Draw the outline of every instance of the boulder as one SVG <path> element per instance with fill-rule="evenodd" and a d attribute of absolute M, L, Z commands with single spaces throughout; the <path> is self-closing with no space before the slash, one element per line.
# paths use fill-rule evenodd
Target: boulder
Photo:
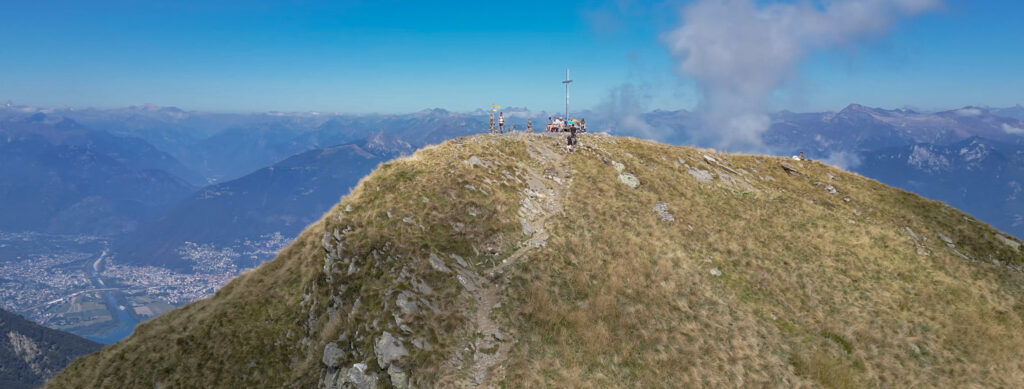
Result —
<path fill-rule="evenodd" d="M 366 374 L 367 365 L 363 363 L 355 363 L 348 371 L 346 376 L 347 380 L 347 383 L 352 385 L 345 387 L 353 387 L 359 389 L 372 389 L 377 388 L 378 377 L 375 374 Z"/>
<path fill-rule="evenodd" d="M 403 345 L 401 341 L 393 337 L 389 332 L 385 331 L 379 339 L 374 343 L 374 351 L 377 358 L 377 362 L 381 369 L 386 369 L 394 361 L 408 355 L 408 351 Z"/>
<path fill-rule="evenodd" d="M 444 273 L 450 273 L 451 271 L 437 255 L 432 253 L 429 258 L 429 262 L 432 268 L 437 271 Z"/>
<path fill-rule="evenodd" d="M 995 238 L 1015 250 L 1020 251 L 1021 243 L 1009 237 L 999 234 L 995 234 Z"/>
<path fill-rule="evenodd" d="M 621 163 L 616 161 L 612 161 L 612 165 L 616 170 L 617 172 L 621 173 L 625 170 L 625 166 Z"/>
<path fill-rule="evenodd" d="M 780 167 L 787 173 L 794 176 L 802 176 L 803 174 L 796 169 L 786 164 L 782 163 L 780 163 Z"/>
<path fill-rule="evenodd" d="M 387 370 L 390 377 L 392 386 L 398 389 L 405 389 L 409 387 L 408 376 L 407 372 L 403 369 L 394 364 L 392 364 Z"/>
<path fill-rule="evenodd" d="M 621 182 L 626 185 L 634 189 L 638 188 L 640 186 L 640 182 L 638 178 L 636 178 L 633 174 L 626 172 L 620 173 L 618 177 Z"/>
<path fill-rule="evenodd" d="M 410 315 L 420 312 L 416 304 L 413 300 L 414 295 L 407 291 L 403 291 L 397 296 L 396 300 L 396 304 L 399 308 L 403 314 Z"/>
<path fill-rule="evenodd" d="M 339 359 L 346 354 L 337 344 L 332 342 L 333 343 L 328 343 L 325 347 L 322 358 L 323 363 L 330 368 L 335 368 L 339 367 Z"/>
<path fill-rule="evenodd" d="M 521 221 L 522 231 L 525 236 L 532 236 L 535 232 L 533 228 L 526 219 L 521 219 Z"/>
<path fill-rule="evenodd" d="M 939 232 L 938 237 L 950 248 L 955 248 L 956 246 L 951 239 L 947 236 Z"/>

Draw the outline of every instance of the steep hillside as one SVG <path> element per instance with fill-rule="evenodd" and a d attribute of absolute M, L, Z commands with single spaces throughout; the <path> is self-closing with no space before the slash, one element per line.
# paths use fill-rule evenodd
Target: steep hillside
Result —
<path fill-rule="evenodd" d="M 348 191 L 379 164 L 403 153 L 411 152 L 407 144 L 397 146 L 385 141 L 402 142 L 382 135 L 352 144 L 340 145 L 304 152 L 235 180 L 206 187 L 176 205 L 118 245 L 116 252 L 119 259 L 125 262 L 174 268 L 187 268 L 190 264 L 183 261 L 180 250 L 189 242 L 227 247 L 245 239 L 258 240 L 260 236 L 278 233 L 292 238 L 337 202 L 342 194 Z M 252 267 L 270 258 L 256 258 L 254 263 L 237 264 L 244 268 Z"/>
<path fill-rule="evenodd" d="M 117 136 L 83 127 L 72 120 L 38 113 L 28 117 L 0 121 L 0 229 L 10 231 L 29 230 L 71 234 L 114 235 L 134 230 L 142 220 L 153 216 L 175 202 L 186 197 L 195 189 L 181 177 L 194 176 L 173 158 L 141 140 Z"/>
<path fill-rule="evenodd" d="M 856 169 L 861 173 L 932 199 L 943 199 L 949 204 L 993 225 L 1005 232 L 1019 237 L 1024 235 L 1024 203 L 1021 199 L 1024 186 L 1024 146 L 1016 146 L 979 138 L 972 138 L 946 146 L 919 144 L 865 153 L 861 165 Z"/>
<path fill-rule="evenodd" d="M 509 134 L 456 139 L 381 166 L 274 260 L 237 278 L 213 296 L 140 325 L 129 339 L 77 361 L 49 383 L 49 387 L 372 387 L 376 385 L 403 387 L 685 387 L 689 386 L 854 387 L 1019 387 L 1024 385 L 1024 259 L 1019 242 L 949 207 L 816 162 L 728 154 L 600 135 L 583 135 L 581 151 L 567 155 L 561 151 L 562 138 L 546 135 Z"/>
<path fill-rule="evenodd" d="M 37 387 L 43 384 L 45 380 L 51 378 L 73 360 L 79 356 L 100 350 L 101 345 L 69 333 L 50 329 L 31 322 L 19 316 L 4 310 L 0 310 L 0 347 L 0 387 L 12 389 Z"/>

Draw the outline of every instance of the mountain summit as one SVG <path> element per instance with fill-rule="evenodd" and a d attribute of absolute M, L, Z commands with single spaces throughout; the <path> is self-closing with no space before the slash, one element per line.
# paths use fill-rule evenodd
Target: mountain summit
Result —
<path fill-rule="evenodd" d="M 130 338 L 77 361 L 47 385 L 54 388 L 89 387 L 610 387 L 767 386 L 1024 387 L 1024 279 L 1021 243 L 955 209 L 817 162 L 731 154 L 586 133 L 579 151 L 566 155 L 561 136 L 516 133 L 458 138 L 382 165 L 273 260 L 237 278 L 214 295 L 140 325 Z"/>

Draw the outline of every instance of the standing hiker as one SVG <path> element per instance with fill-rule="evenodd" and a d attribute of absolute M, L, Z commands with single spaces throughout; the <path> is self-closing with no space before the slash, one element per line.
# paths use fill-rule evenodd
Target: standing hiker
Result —
<path fill-rule="evenodd" d="M 570 134 L 567 138 L 567 152 L 575 152 L 575 147 L 578 142 L 577 137 L 577 128 L 574 126 L 570 126 L 569 129 Z"/>
<path fill-rule="evenodd" d="M 504 132 L 503 130 L 505 122 L 505 119 L 503 115 L 503 112 L 501 112 L 500 111 L 498 120 L 499 128 L 499 133 L 503 133 Z"/>

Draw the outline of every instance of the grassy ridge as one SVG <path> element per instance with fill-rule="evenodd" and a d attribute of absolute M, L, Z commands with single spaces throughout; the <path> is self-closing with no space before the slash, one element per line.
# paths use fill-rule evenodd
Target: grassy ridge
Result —
<path fill-rule="evenodd" d="M 398 383 L 373 348 L 383 332 L 397 336 L 409 353 L 395 362 L 417 387 L 466 385 L 476 362 L 487 355 L 499 359 L 482 383 L 511 387 L 821 386 L 826 387 L 909 386 L 1024 386 L 1024 337 L 1017 331 L 1024 323 L 1024 255 L 998 237 L 999 232 L 952 208 L 819 163 L 758 156 L 729 155 L 626 138 L 585 134 L 580 152 L 550 159 L 561 140 L 544 135 L 513 135 L 461 138 L 382 165 L 275 259 L 233 281 L 214 296 L 144 323 L 129 339 L 76 362 L 49 385 L 53 387 L 282 387 L 310 387 L 337 381 L 360 362 L 382 387 Z M 539 247 L 525 247 L 523 212 L 536 184 L 554 185 L 556 164 L 569 173 L 566 193 L 556 195 L 560 210 L 546 221 L 547 237 Z M 500 326 L 508 354 L 480 348 L 479 310 L 485 308 Z M 487 287 L 500 292 L 500 303 L 487 308 L 464 275 L 491 282 Z M 618 178 L 628 172 L 640 180 L 634 189 Z M 324 358 L 328 345 L 342 351 Z M 782 163 L 800 173 L 787 174 Z M 655 207 L 669 211 L 669 221 Z"/>
<path fill-rule="evenodd" d="M 636 140 L 593 137 L 584 144 L 593 146 L 569 158 L 575 173 L 566 217 L 558 219 L 560 233 L 544 251 L 545 260 L 521 265 L 522 277 L 510 294 L 516 298 L 515 326 L 524 334 L 509 381 L 540 386 L 561 381 L 572 387 L 611 386 L 656 387 L 699 386 L 798 386 L 819 384 L 826 387 L 909 386 L 1019 386 L 1024 372 L 1024 339 L 1018 330 L 1024 317 L 1021 273 L 1004 264 L 1021 264 L 1022 255 L 996 239 L 996 231 L 949 207 L 818 163 L 756 156 L 724 155 Z M 615 180 L 616 170 L 601 159 L 617 160 L 643 182 L 635 191 Z M 661 221 L 651 207 L 664 201 L 676 221 Z M 711 171 L 719 178 L 703 184 L 688 172 L 691 168 Z M 937 235 L 949 236 L 960 252 L 978 261 L 961 259 Z M 905 226 L 917 235 L 927 255 L 920 255 Z M 732 168 L 737 175 L 704 160 L 705 154 Z M 796 168 L 802 175 L 786 174 L 780 163 Z M 831 185 L 840 193 L 829 195 L 824 186 Z M 750 183 L 729 185 L 738 177 Z"/>

